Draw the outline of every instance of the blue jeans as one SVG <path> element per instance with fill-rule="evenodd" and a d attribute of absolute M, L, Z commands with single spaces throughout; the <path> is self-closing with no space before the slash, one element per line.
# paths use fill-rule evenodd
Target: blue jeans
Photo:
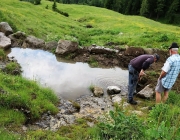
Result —
<path fill-rule="evenodd" d="M 133 100 L 133 95 L 137 85 L 139 76 L 139 72 L 137 71 L 129 64 L 128 66 L 129 74 L 128 89 L 128 98 L 129 102 L 131 100 Z"/>

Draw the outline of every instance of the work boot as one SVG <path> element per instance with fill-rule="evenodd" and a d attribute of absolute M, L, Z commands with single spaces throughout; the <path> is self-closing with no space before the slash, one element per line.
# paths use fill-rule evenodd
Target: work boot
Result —
<path fill-rule="evenodd" d="M 127 102 L 133 105 L 137 105 L 137 102 L 132 99 L 130 100 L 127 101 Z"/>

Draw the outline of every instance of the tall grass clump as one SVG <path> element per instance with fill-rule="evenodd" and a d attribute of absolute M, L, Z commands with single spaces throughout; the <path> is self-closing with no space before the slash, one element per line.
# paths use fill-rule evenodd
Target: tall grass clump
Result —
<path fill-rule="evenodd" d="M 21 135 L 10 132 L 1 127 L 0 128 L 0 139 L 3 140 L 17 140 L 22 138 Z"/>
<path fill-rule="evenodd" d="M 145 125 L 143 125 L 143 122 L 135 115 L 126 116 L 124 112 L 122 111 L 121 111 L 117 106 L 115 111 L 110 111 L 109 114 L 110 118 L 105 118 L 105 120 L 101 120 L 99 124 L 98 123 L 99 131 L 99 135 L 100 139 L 108 140 L 112 139 L 113 140 L 127 139 L 125 140 L 138 139 L 144 139 L 145 137 Z"/>
<path fill-rule="evenodd" d="M 146 132 L 146 133 L 148 140 L 157 139 L 172 140 L 176 140 L 180 139 L 180 111 L 179 107 L 175 106 L 172 106 L 168 104 L 158 104 L 150 111 L 149 116 L 147 120 L 148 120 L 148 128 Z"/>
<path fill-rule="evenodd" d="M 169 96 L 166 102 L 168 104 L 170 104 L 180 107 L 180 95 L 177 93 L 173 91 L 172 90 L 169 94 Z"/>
<path fill-rule="evenodd" d="M 33 81 L 30 81 L 20 76 L 16 76 L 5 74 L 1 72 L 0 73 L 0 105 L 9 109 L 16 109 L 26 115 L 26 119 L 29 118 L 32 122 L 32 120 L 40 118 L 41 114 L 45 112 L 49 111 L 53 114 L 57 113 L 58 110 L 56 106 L 58 102 L 58 98 L 57 97 L 51 89 L 40 87 L 37 82 Z"/>
<path fill-rule="evenodd" d="M 9 109 L 5 107 L 0 107 L 0 124 L 1 128 L 3 126 L 5 127 L 10 125 L 11 127 L 15 127 L 19 126 L 18 127 L 25 123 L 26 120 L 25 115 L 20 112 L 21 111 Z"/>
<path fill-rule="evenodd" d="M 21 71 L 21 67 L 18 63 L 14 62 L 9 62 L 11 63 L 7 63 L 6 66 L 3 70 L 5 73 L 15 75 L 20 75 Z"/>

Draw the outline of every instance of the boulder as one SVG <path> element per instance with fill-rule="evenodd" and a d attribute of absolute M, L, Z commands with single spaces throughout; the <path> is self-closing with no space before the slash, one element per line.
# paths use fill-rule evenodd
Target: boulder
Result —
<path fill-rule="evenodd" d="M 19 31 L 15 33 L 8 36 L 11 40 L 12 42 L 11 46 L 14 47 L 21 47 L 26 38 L 26 34 L 23 32 Z"/>
<path fill-rule="evenodd" d="M 7 49 L 11 47 L 11 42 L 10 38 L 6 37 L 4 33 L 0 32 L 0 48 L 5 49 Z"/>
<path fill-rule="evenodd" d="M 41 39 L 37 38 L 33 36 L 28 36 L 25 40 L 22 45 L 23 48 L 39 48 L 44 49 L 45 47 L 45 41 Z"/>
<path fill-rule="evenodd" d="M 46 42 L 45 45 L 45 50 L 55 50 L 57 48 L 58 44 L 58 42 L 54 41 L 49 41 L 51 42 Z"/>
<path fill-rule="evenodd" d="M 108 86 L 107 89 L 107 93 L 111 95 L 115 94 L 119 94 L 121 91 L 122 90 L 118 87 L 116 86 Z"/>
<path fill-rule="evenodd" d="M 55 53 L 61 55 L 65 55 L 71 53 L 72 53 L 78 50 L 78 43 L 76 42 L 74 42 L 66 40 L 59 40 L 58 45 L 56 49 Z"/>
<path fill-rule="evenodd" d="M 154 89 L 149 86 L 151 85 L 147 85 L 146 87 L 139 92 L 138 91 L 137 96 L 148 99 L 152 98 L 154 94 Z"/>
<path fill-rule="evenodd" d="M 99 87 L 95 86 L 93 92 L 93 93 L 95 97 L 99 97 L 103 95 L 104 93 L 103 89 Z"/>
<path fill-rule="evenodd" d="M 2 32 L 7 36 L 13 33 L 13 30 L 12 29 L 7 22 L 1 22 L 0 25 L 0 32 Z"/>

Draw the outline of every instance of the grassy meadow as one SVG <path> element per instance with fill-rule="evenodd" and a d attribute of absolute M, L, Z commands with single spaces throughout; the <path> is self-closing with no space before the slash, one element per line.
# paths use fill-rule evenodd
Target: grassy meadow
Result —
<path fill-rule="evenodd" d="M 50 41 L 54 40 L 65 39 L 74 41 L 78 42 L 80 46 L 90 46 L 91 44 L 95 44 L 101 46 L 106 46 L 107 43 L 112 42 L 119 45 L 125 45 L 142 47 L 159 48 L 166 48 L 173 41 L 180 42 L 180 27 L 169 25 L 162 24 L 146 18 L 138 16 L 129 16 L 123 15 L 113 11 L 102 8 L 98 8 L 96 7 L 83 5 L 63 4 L 56 3 L 58 9 L 64 12 L 68 13 L 69 17 L 66 17 L 56 12 L 52 11 L 53 2 L 45 0 L 41 0 L 41 5 L 34 5 L 30 3 L 16 0 L 1 0 L 0 7 L 0 21 L 8 21 L 13 28 L 15 32 L 19 30 L 24 32 L 29 35 L 33 35 L 42 39 L 46 41 Z M 90 25 L 93 28 L 86 28 Z"/>
<path fill-rule="evenodd" d="M 41 87 L 37 81 L 32 81 L 25 79 L 21 76 L 14 76 L 10 74 L 18 66 L 11 62 L 6 68 L 9 73 L 0 72 L 0 140 L 43 140 L 117 140 L 121 139 L 132 140 L 157 140 L 161 139 L 166 140 L 180 140 L 180 96 L 172 90 L 166 103 L 157 105 L 150 110 L 143 110 L 142 106 L 150 106 L 154 104 L 155 100 L 142 100 L 138 106 L 129 106 L 124 109 L 124 107 L 120 105 L 115 105 L 116 109 L 110 112 L 102 119 L 98 120 L 92 128 L 87 125 L 87 121 L 93 122 L 93 120 L 83 119 L 78 119 L 75 124 L 61 127 L 55 132 L 47 130 L 31 130 L 23 131 L 22 126 L 29 122 L 31 122 L 39 119 L 43 113 L 49 111 L 53 114 L 58 113 L 57 103 L 58 105 L 58 99 L 51 89 Z M 106 46 L 106 43 L 112 42 L 123 47 L 125 45 L 140 47 L 159 48 L 163 49 L 168 47 L 173 41 L 180 43 L 180 27 L 171 25 L 167 25 L 139 16 L 127 16 L 106 9 L 83 5 L 63 4 L 56 3 L 58 9 L 69 14 L 69 18 L 51 10 L 53 3 L 47 0 L 41 0 L 41 5 L 34 5 L 30 3 L 17 0 L 1 0 L 0 5 L 0 22 L 8 22 L 15 32 L 20 31 L 24 32 L 28 35 L 33 35 L 46 41 L 52 41 L 62 39 L 77 41 L 82 46 L 89 46 L 93 44 Z M 135 110 L 142 111 L 142 115 L 136 115 L 131 112 Z M 0 49 L 0 57 L 5 58 L 4 53 Z"/>

